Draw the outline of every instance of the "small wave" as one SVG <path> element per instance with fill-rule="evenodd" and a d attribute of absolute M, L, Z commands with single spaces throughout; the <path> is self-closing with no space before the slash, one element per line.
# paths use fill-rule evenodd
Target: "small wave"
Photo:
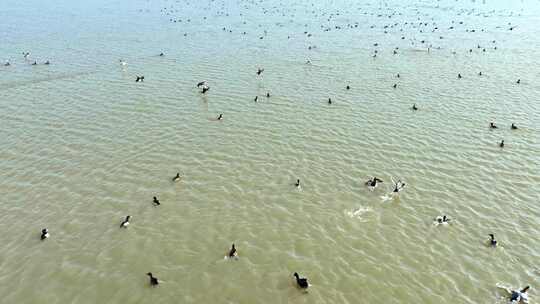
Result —
<path fill-rule="evenodd" d="M 503 283 L 496 283 L 496 287 L 505 291 L 509 293 L 511 293 L 511 288 Z"/>
<path fill-rule="evenodd" d="M 433 224 L 433 226 L 448 226 L 449 224 L 448 222 L 444 222 L 440 223 L 441 222 L 434 221 Z"/>
<path fill-rule="evenodd" d="M 502 292 L 497 292 L 496 299 L 496 303 L 509 303 L 508 297 L 511 295 L 512 291 L 512 289 L 508 286 L 502 283 L 496 283 L 496 287 Z"/>
<path fill-rule="evenodd" d="M 23 80 L 16 81 L 5 83 L 0 84 L 0 90 L 4 90 L 27 86 L 47 82 L 62 80 L 73 79 L 79 77 L 100 73 L 102 71 L 82 71 L 84 72 L 64 73 L 53 76 L 38 78 L 37 79 Z"/>

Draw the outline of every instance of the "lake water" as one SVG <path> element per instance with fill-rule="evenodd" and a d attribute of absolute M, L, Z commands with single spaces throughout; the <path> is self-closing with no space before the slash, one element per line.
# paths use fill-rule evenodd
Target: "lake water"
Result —
<path fill-rule="evenodd" d="M 540 192 L 540 71 L 540 1 L 292 1 L 164 1 L 160 0 L 28 1 L 2 0 L 0 7 L 0 61 L 10 60 L 11 66 L 0 66 L 0 244 L 0 303 L 507 303 L 497 284 L 518 288 L 531 284 L 530 301 L 536 303 L 540 281 Z M 306 294 L 295 287 L 293 272 L 307 277 L 312 285 Z M 385 181 L 372 192 L 363 183 L 373 174 Z M 407 183 L 399 196 L 389 197 L 393 179 Z M 239 260 L 223 259 L 232 243 L 237 245 Z M 433 219 L 440 214 L 451 217 L 450 225 L 434 226 Z M 195 84 L 206 79 L 211 90 L 202 96 Z M 151 289 L 146 273 L 151 271 L 162 283 Z M 496 248 L 487 247 L 488 233 L 494 233 L 500 245 Z M 126 214 L 132 216 L 129 229 L 118 228 Z M 48 227 L 51 237 L 41 242 L 40 230 Z M 178 184 L 170 180 L 179 171 L 183 178 Z M 159 207 L 152 206 L 153 195 L 162 201 Z M 145 75 L 143 83 L 135 83 L 136 75 Z M 490 131 L 488 123 L 495 122 L 500 128 Z M 300 178 L 300 190 L 293 185 Z"/>

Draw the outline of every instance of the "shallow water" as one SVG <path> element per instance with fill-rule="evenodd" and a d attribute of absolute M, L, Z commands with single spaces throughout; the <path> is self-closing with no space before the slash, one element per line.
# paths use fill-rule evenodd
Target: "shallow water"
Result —
<path fill-rule="evenodd" d="M 515 287 L 531 285 L 531 304 L 536 302 L 540 273 L 540 210 L 537 186 L 540 182 L 540 74 L 538 25 L 540 21 L 540 1 L 484 3 L 480 1 L 397 2 L 303 1 L 291 3 L 275 1 L 88 1 L 84 3 L 3 0 L 0 6 L 0 60 L 11 60 L 11 67 L 0 66 L 0 172 L 0 243 L 0 293 L 3 303 L 367 303 L 504 303 L 498 284 Z M 312 286 L 306 295 L 294 287 L 293 272 L 309 277 Z M 383 199 L 392 189 L 391 178 L 404 180 L 408 186 L 397 198 Z M 386 181 L 372 192 L 363 183 L 373 174 Z M 451 225 L 433 226 L 433 219 L 443 213 L 452 218 Z M 222 259 L 234 241 L 240 256 L 238 260 Z M 20 53 L 30 50 L 32 59 L 53 64 L 30 66 Z M 194 84 L 206 79 L 212 89 L 202 97 Z M 148 270 L 164 282 L 156 289 L 148 287 Z M 495 234 L 501 246 L 495 249 L 486 247 L 489 232 Z M 119 224 L 127 214 L 132 216 L 130 228 L 121 231 Z M 38 232 L 46 226 L 52 237 L 41 243 Z M 178 171 L 184 176 L 180 184 L 169 181 Z M 155 194 L 163 205 L 154 208 L 150 202 Z M 489 131 L 488 122 L 494 121 L 500 129 Z M 144 83 L 135 83 L 135 75 L 145 75 Z M 509 126 L 514 122 L 521 128 L 513 132 Z M 302 189 L 292 186 L 299 177 Z M 266 70 L 257 78 L 258 66 Z M 420 20 L 431 24 L 419 28 Z M 419 112 L 409 109 L 416 102 Z M 129 63 L 121 68 L 118 59 Z M 504 138 L 506 147 L 497 147 Z M 224 120 L 214 120 L 222 112 Z"/>

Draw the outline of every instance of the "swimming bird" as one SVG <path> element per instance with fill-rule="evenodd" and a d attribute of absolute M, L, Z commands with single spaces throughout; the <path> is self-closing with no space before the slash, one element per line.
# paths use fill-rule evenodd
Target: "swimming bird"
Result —
<path fill-rule="evenodd" d="M 9 61 L 7 59 L 6 62 L 5 61 L 4 66 L 10 66 L 11 65 Z"/>
<path fill-rule="evenodd" d="M 237 255 L 237 251 L 235 247 L 235 244 L 233 243 L 231 248 L 228 254 L 228 257 L 231 258 L 236 257 Z"/>
<path fill-rule="evenodd" d="M 297 286 L 303 289 L 307 289 L 309 286 L 309 284 L 307 278 L 300 278 L 298 274 L 298 273 L 295 272 L 293 275 L 296 279 Z"/>
<path fill-rule="evenodd" d="M 398 78 L 400 78 L 400 74 L 399 73 L 395 76 Z"/>
<path fill-rule="evenodd" d="M 50 236 L 47 228 L 43 228 L 45 229 L 42 229 L 41 234 L 41 240 L 45 240 L 46 239 L 50 237 L 48 236 Z"/>
<path fill-rule="evenodd" d="M 258 96 L 255 96 L 254 101 L 255 102 L 259 101 L 258 100 Z"/>
<path fill-rule="evenodd" d="M 153 199 L 153 203 L 155 206 L 159 206 L 160 205 L 160 201 L 157 199 L 158 198 L 154 196 Z"/>
<path fill-rule="evenodd" d="M 503 139 L 499 145 L 501 149 L 502 148 L 504 147 L 504 140 Z"/>
<path fill-rule="evenodd" d="M 136 76 L 136 82 L 143 82 L 144 80 L 144 76 Z"/>
<path fill-rule="evenodd" d="M 511 129 L 514 130 L 518 129 L 518 127 L 513 123 L 512 122 Z"/>
<path fill-rule="evenodd" d="M 458 79 L 461 79 L 462 78 L 461 74 L 458 74 Z"/>
<path fill-rule="evenodd" d="M 37 66 L 37 61 L 34 61 L 31 65 L 35 66 L 36 64 Z"/>
<path fill-rule="evenodd" d="M 264 70 L 265 69 L 259 68 L 258 67 L 257 75 L 261 75 Z"/>
<path fill-rule="evenodd" d="M 30 52 L 24 52 L 22 53 L 25 59 L 27 60 L 29 58 L 30 54 Z"/>
<path fill-rule="evenodd" d="M 370 179 L 365 183 L 368 186 L 372 187 L 376 187 L 377 185 L 377 183 L 381 183 L 384 182 L 380 179 L 376 177 L 374 177 Z"/>
<path fill-rule="evenodd" d="M 512 291 L 511 294 L 510 299 L 511 303 L 529 303 L 528 301 L 528 297 L 527 292 L 530 287 L 531 286 L 526 286 L 526 287 L 519 291 Z"/>
<path fill-rule="evenodd" d="M 211 88 L 205 84 L 205 85 L 202 86 L 202 90 L 201 93 L 204 94 Z"/>
<path fill-rule="evenodd" d="M 401 180 L 398 180 L 395 184 L 395 186 L 393 192 L 396 193 L 400 192 L 405 186 L 405 182 L 404 184 Z"/>
<path fill-rule="evenodd" d="M 518 84 L 520 84 L 521 80 L 519 79 L 515 82 Z"/>
<path fill-rule="evenodd" d="M 266 97 L 269 98 L 270 98 L 270 94 L 271 93 L 267 92 Z"/>
<path fill-rule="evenodd" d="M 397 88 L 397 84 L 394 84 L 393 87 L 394 89 Z"/>
<path fill-rule="evenodd" d="M 164 55 L 164 53 L 162 52 L 158 55 L 161 57 L 165 56 Z"/>
<path fill-rule="evenodd" d="M 328 104 L 332 104 L 332 102 L 331 98 L 328 98 Z"/>
<path fill-rule="evenodd" d="M 347 90 L 350 90 L 350 86 L 348 84 L 346 87 Z"/>
<path fill-rule="evenodd" d="M 48 60 L 46 61 L 45 61 L 44 65 L 50 65 L 50 61 Z"/>
<path fill-rule="evenodd" d="M 481 71 L 477 74 L 480 76 L 482 76 L 483 75 Z"/>
<path fill-rule="evenodd" d="M 127 66 L 127 62 L 123 61 L 125 60 L 120 59 L 119 61 L 121 66 Z"/>
<path fill-rule="evenodd" d="M 123 228 L 127 228 L 129 225 L 130 224 L 129 221 L 131 217 L 131 216 L 128 215 L 125 219 L 121 224 L 120 227 Z"/>
<path fill-rule="evenodd" d="M 150 278 L 150 285 L 155 287 L 156 286 L 160 283 L 159 282 L 157 278 L 153 276 L 154 275 L 150 272 L 147 273 L 147 274 Z"/>
<path fill-rule="evenodd" d="M 494 234 L 489 234 L 490 238 L 489 242 L 490 246 L 495 247 L 497 246 L 497 242 L 494 237 Z"/>
<path fill-rule="evenodd" d="M 498 127 L 492 122 L 490 122 L 490 128 L 493 129 L 497 129 Z"/>
<path fill-rule="evenodd" d="M 202 86 L 206 85 L 206 81 L 200 81 L 202 82 L 197 83 L 197 88 L 201 87 Z"/>
<path fill-rule="evenodd" d="M 180 178 L 180 173 L 176 173 L 178 174 L 174 177 L 172 179 L 173 182 L 177 182 L 180 181 L 181 177 Z"/>
<path fill-rule="evenodd" d="M 295 184 L 294 183 L 295 187 L 299 188 L 297 187 L 300 187 L 300 181 L 298 178 Z"/>
<path fill-rule="evenodd" d="M 436 220 L 437 224 L 445 224 L 449 223 L 450 219 L 451 218 L 449 218 L 445 215 L 441 216 L 437 216 L 435 220 Z"/>
<path fill-rule="evenodd" d="M 417 107 L 415 103 L 414 105 L 413 103 L 412 110 L 416 110 L 415 111 L 419 109 Z"/>
<path fill-rule="evenodd" d="M 222 120 L 223 118 L 223 114 L 219 114 L 219 117 L 218 115 L 217 120 Z"/>

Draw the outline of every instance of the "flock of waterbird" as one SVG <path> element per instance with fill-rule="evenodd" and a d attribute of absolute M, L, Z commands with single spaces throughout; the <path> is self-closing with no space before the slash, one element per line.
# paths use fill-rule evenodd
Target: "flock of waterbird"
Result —
<path fill-rule="evenodd" d="M 395 196 L 406 187 L 406 183 L 400 180 L 396 181 L 392 180 L 394 186 L 391 195 Z M 309 285 L 307 278 L 301 278 L 296 271 L 293 275 L 296 280 L 297 286 L 302 289 L 307 289 Z M 364 183 L 372 192 L 383 180 L 374 176 Z M 440 215 L 435 218 L 434 225 L 446 225 L 450 223 L 451 219 L 446 215 Z M 206 94 L 210 89 L 207 81 L 201 81 L 196 84 L 196 88 L 200 89 L 200 94 Z M 516 291 L 512 291 L 512 298 L 521 299 L 526 299 L 526 292 L 529 288 L 529 285 L 521 291 L 518 297 Z M 157 277 L 155 277 L 151 271 L 146 274 L 149 278 L 151 287 L 159 285 L 159 281 Z M 238 254 L 234 243 L 232 246 L 227 255 L 228 258 L 237 258 Z M 488 246 L 496 247 L 498 243 L 493 234 L 489 234 Z M 127 228 L 130 224 L 131 215 L 127 215 L 120 225 L 121 228 Z M 44 227 L 41 234 L 41 240 L 47 239 L 50 235 L 48 229 Z M 152 202 L 153 206 L 160 206 L 161 204 L 158 198 L 154 195 Z M 172 178 L 172 182 L 179 182 L 182 178 L 179 172 Z M 135 82 L 144 82 L 144 76 L 136 76 Z M 301 187 L 300 179 L 297 179 L 294 185 L 297 189 Z M 491 129 L 498 129 L 494 122 L 490 122 L 489 127 Z M 263 68 L 258 68 L 256 73 L 259 77 L 264 70 Z M 510 127 L 511 130 L 516 130 L 519 128 L 513 122 Z M 416 111 L 420 109 L 414 103 L 411 109 Z M 224 118 L 222 112 L 215 120 L 221 120 Z M 120 60 L 121 65 L 127 65 L 126 61 Z M 503 139 L 499 145 L 504 148 L 504 141 Z M 350 85 L 345 86 L 346 91 L 351 89 Z M 332 104 L 331 98 L 328 98 L 328 104 Z M 270 97 L 270 93 L 268 92 L 265 97 Z M 254 100 L 255 102 L 259 99 L 257 95 Z M 158 56 L 164 56 L 163 52 Z M 397 74 L 398 79 L 401 74 Z M 462 78 L 460 74 L 458 78 Z"/>
<path fill-rule="evenodd" d="M 23 55 L 25 64 L 30 64 L 28 65 L 36 66 L 38 65 L 38 61 L 36 60 L 31 60 L 30 57 L 30 52 L 23 52 L 22 55 Z M 6 60 L 2 66 L 9 67 L 12 65 L 10 60 Z M 45 60 L 47 61 L 43 62 L 43 65 L 50 65 L 50 61 L 49 60 Z"/>
<path fill-rule="evenodd" d="M 443 40 L 444 36 L 440 33 L 444 27 L 435 21 L 435 17 L 430 18 L 420 13 L 420 10 L 415 10 L 414 18 L 409 17 L 408 22 L 403 12 L 387 8 L 378 12 L 357 7 L 355 15 L 372 17 L 389 20 L 381 25 L 370 25 L 367 29 L 362 27 L 361 21 L 355 21 L 345 18 L 346 12 L 336 8 L 331 11 L 318 8 L 313 4 L 305 3 L 303 8 L 306 15 L 314 20 L 322 21 L 319 28 L 307 23 L 298 26 L 306 28 L 313 27 L 313 31 L 304 30 L 302 34 L 308 40 L 315 35 L 316 30 L 322 33 L 347 29 L 351 30 L 358 29 L 376 31 L 383 35 L 398 34 L 400 40 L 407 40 L 403 29 L 413 29 L 419 34 L 439 33 L 432 37 L 418 40 L 414 37 L 409 38 L 409 46 L 422 48 L 428 52 L 442 49 L 435 40 Z M 220 6 L 216 0 L 210 0 L 207 6 L 202 6 L 201 11 L 208 12 L 208 16 L 204 15 L 199 19 L 193 16 L 180 16 L 183 12 L 173 4 L 167 7 L 163 7 L 160 12 L 168 17 L 171 23 L 205 23 L 213 12 L 215 18 L 224 18 L 231 17 L 235 14 L 244 21 L 239 27 L 249 27 L 255 31 L 259 31 L 256 36 L 261 40 L 268 36 L 271 30 L 268 24 L 248 24 L 251 20 L 246 19 L 244 14 L 250 10 L 259 12 L 261 16 L 270 15 L 283 17 L 284 21 L 273 24 L 277 28 L 284 28 L 286 23 L 295 24 L 297 15 L 301 13 L 299 7 L 292 9 L 286 3 L 280 2 L 270 8 L 264 7 L 263 0 L 240 0 L 238 4 L 241 8 L 240 12 L 229 12 L 226 6 L 228 2 L 222 1 Z M 463 21 L 452 20 L 450 25 L 445 27 L 447 33 L 461 29 L 470 34 L 486 31 L 483 27 L 479 29 L 470 27 Z M 527 293 L 529 286 L 519 290 L 509 290 L 511 302 L 528 302 Z M 457 12 L 456 16 L 491 16 L 503 13 L 494 11 L 482 12 L 471 9 L 462 9 Z M 306 290 L 309 286 L 307 278 L 303 278 L 295 271 L 293 275 L 298 287 Z M 400 180 L 392 181 L 394 185 L 391 195 L 396 195 L 403 190 L 406 184 Z M 446 215 L 442 215 L 435 217 L 434 225 L 448 225 L 452 220 Z M 383 180 L 374 176 L 364 183 L 373 191 Z M 207 81 L 200 81 L 196 85 L 201 94 L 208 94 L 210 87 Z M 490 40 L 491 48 L 477 44 L 475 48 L 486 54 L 488 49 L 497 50 L 496 40 Z M 236 29 L 226 26 L 221 28 L 223 32 L 232 33 L 238 31 L 244 36 L 248 34 L 246 30 Z M 152 272 L 147 272 L 151 286 L 158 286 L 160 282 Z M 372 44 L 374 48 L 371 57 L 376 58 L 382 51 L 378 48 L 383 44 L 376 42 Z M 226 256 L 230 258 L 238 258 L 238 253 L 234 243 Z M 37 60 L 30 60 L 30 52 L 24 52 L 23 57 L 27 64 L 38 65 Z M 488 246 L 495 247 L 499 244 L 493 234 L 489 234 Z M 120 225 L 121 228 L 129 228 L 131 216 L 127 215 Z M 49 229 L 45 228 L 41 232 L 41 240 L 45 240 L 50 237 Z M 391 55 L 399 55 L 400 46 L 396 46 L 391 49 Z M 180 182 L 182 178 L 179 172 L 172 178 L 172 182 Z M 162 205 L 155 195 L 151 203 L 156 207 Z M 517 27 L 510 22 L 505 25 L 509 31 L 513 31 Z M 139 83 L 144 82 L 145 77 L 137 74 L 135 81 Z M 256 76 L 261 76 L 266 69 L 259 67 L 256 71 Z M 308 41 L 307 50 L 315 50 L 317 46 Z M 494 130 L 499 128 L 492 121 L 488 128 Z M 410 109 L 416 111 L 420 109 L 415 102 Z M 517 126 L 513 122 L 509 129 L 518 130 Z M 185 0 L 181 2 L 187 6 L 192 5 L 190 1 Z M 298 178 L 293 186 L 300 188 L 300 182 Z M 12 62 L 7 60 L 3 66 L 10 67 Z M 297 34 L 287 34 L 287 40 L 291 39 Z M 120 66 L 127 66 L 127 62 L 121 59 Z M 221 121 L 224 117 L 222 112 L 216 119 Z M 333 101 L 330 96 L 326 102 L 333 105 Z M 467 48 L 466 53 L 473 53 L 473 48 Z M 399 83 L 393 83 L 392 88 L 397 89 Z M 344 90 L 351 90 L 351 85 L 347 84 Z M 260 96 L 254 96 L 254 102 L 258 102 Z M 504 138 L 499 144 L 502 149 L 504 145 Z M 307 59 L 305 64 L 312 64 L 311 59 Z M 463 75 L 459 73 L 456 78 L 463 79 Z M 47 60 L 42 64 L 49 65 L 51 61 Z M 166 55 L 162 51 L 158 56 L 162 57 Z M 402 76 L 398 73 L 394 76 L 398 79 Z M 267 91 L 266 98 L 270 98 L 271 94 Z M 482 71 L 478 71 L 478 76 L 483 76 Z M 514 82 L 520 84 L 521 78 Z M 405 19 L 400 21 L 393 21 L 400 18 Z M 349 12 L 355 11 L 351 6 Z M 505 26 L 497 26 L 498 30 Z M 456 54 L 456 50 L 451 53 Z"/>
<path fill-rule="evenodd" d="M 309 285 L 307 278 L 301 278 L 296 271 L 293 275 L 296 280 L 297 286 L 302 289 L 308 289 Z M 226 258 L 234 259 L 238 259 L 238 253 L 236 249 L 234 242 L 227 254 Z M 148 272 L 147 275 L 150 281 L 150 285 L 155 287 L 160 284 L 158 278 L 153 275 L 152 272 Z M 128 228 L 130 224 L 131 217 L 129 214 L 120 224 L 120 228 Z M 51 236 L 47 228 L 43 228 L 41 232 L 41 240 L 45 240 Z M 153 206 L 160 206 L 161 204 L 158 198 L 154 195 L 152 202 Z M 179 172 L 172 178 L 172 182 L 177 182 L 181 181 L 181 176 Z M 294 186 L 300 189 L 300 181 L 298 178 Z"/>

